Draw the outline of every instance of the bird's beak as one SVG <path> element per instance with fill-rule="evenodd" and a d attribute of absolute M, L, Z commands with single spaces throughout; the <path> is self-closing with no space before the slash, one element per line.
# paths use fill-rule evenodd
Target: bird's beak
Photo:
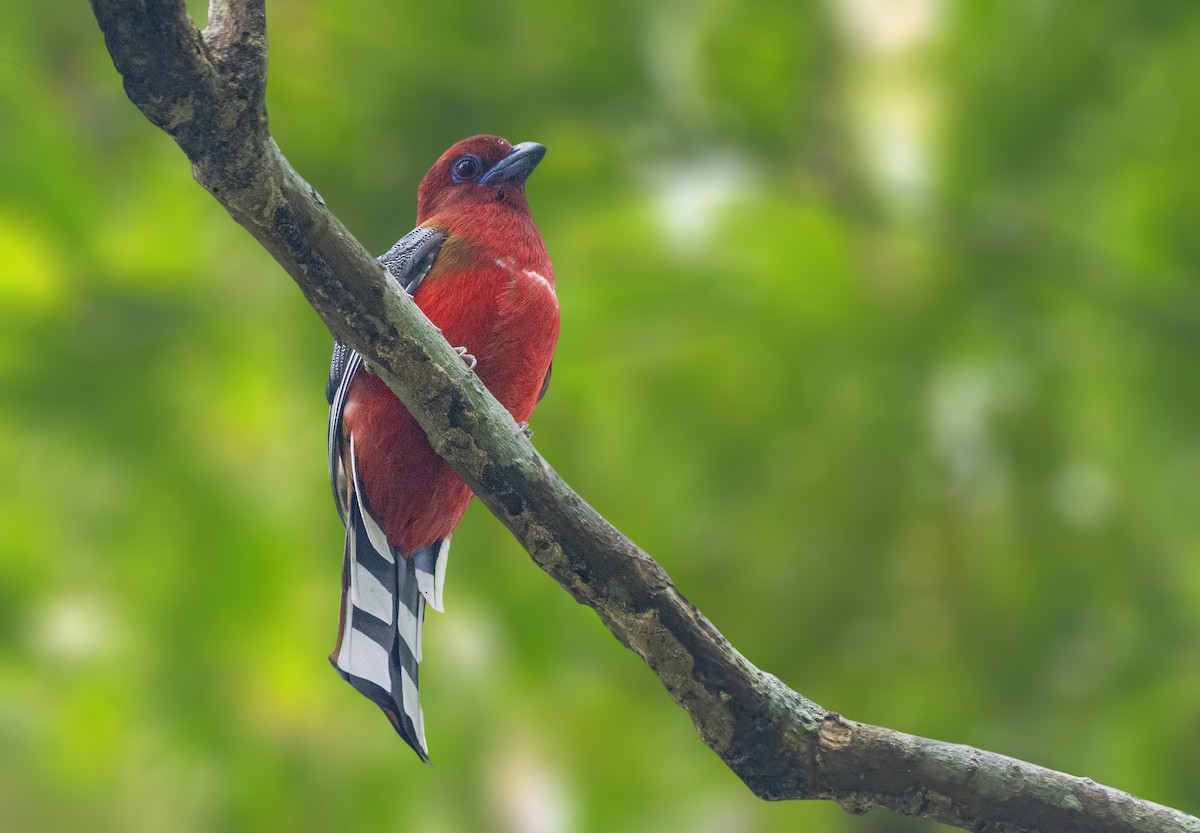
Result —
<path fill-rule="evenodd" d="M 479 181 L 480 184 L 490 184 L 508 181 L 520 184 L 525 180 L 546 154 L 546 147 L 540 144 L 532 142 L 523 142 L 513 147 L 510 153 L 488 170 Z"/>

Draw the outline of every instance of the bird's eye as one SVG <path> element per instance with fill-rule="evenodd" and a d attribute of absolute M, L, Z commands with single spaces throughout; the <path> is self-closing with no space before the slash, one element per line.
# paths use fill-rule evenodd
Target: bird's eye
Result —
<path fill-rule="evenodd" d="M 480 175 L 483 167 L 480 158 L 472 154 L 462 156 L 455 160 L 452 165 L 452 177 L 456 182 L 460 182 L 474 179 Z"/>

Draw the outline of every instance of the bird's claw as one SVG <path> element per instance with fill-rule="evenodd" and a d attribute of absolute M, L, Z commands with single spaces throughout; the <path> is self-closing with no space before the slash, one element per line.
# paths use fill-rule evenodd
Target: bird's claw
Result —
<path fill-rule="evenodd" d="M 527 439 L 531 439 L 533 435 L 533 430 L 529 426 L 529 421 L 523 421 L 519 423 L 518 422 L 518 426 Z"/>
<path fill-rule="evenodd" d="M 462 346 L 453 348 L 460 356 L 467 365 L 468 369 L 474 370 L 477 364 L 477 360 L 476 357 L 468 352 L 466 346 Z"/>

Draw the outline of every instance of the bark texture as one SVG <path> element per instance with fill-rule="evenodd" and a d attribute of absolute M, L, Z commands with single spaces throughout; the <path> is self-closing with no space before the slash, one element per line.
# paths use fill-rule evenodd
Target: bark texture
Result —
<path fill-rule="evenodd" d="M 181 0 L 90 0 L 129 99 L 155 124 L 172 136 L 192 163 L 194 176 L 283 266 L 333 333 L 364 355 L 420 422 L 433 444 L 542 567 L 581 603 L 591 607 L 622 643 L 641 656 L 692 719 L 700 736 L 755 794 L 766 799 L 832 799 L 854 814 L 879 807 L 976 831 L 1042 831 L 1046 833 L 1200 831 L 1200 819 L 1095 783 L 996 754 L 851 721 L 812 702 L 749 663 L 678 590 L 656 562 L 597 513 L 559 477 L 419 310 L 325 206 L 318 193 L 289 166 L 269 134 L 263 96 L 268 54 L 263 0 L 212 0 L 207 28 L 198 32 Z"/>

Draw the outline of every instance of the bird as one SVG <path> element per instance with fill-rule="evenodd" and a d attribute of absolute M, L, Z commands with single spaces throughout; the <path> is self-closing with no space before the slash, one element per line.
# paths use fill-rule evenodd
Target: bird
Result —
<path fill-rule="evenodd" d="M 426 764 L 430 760 L 417 688 L 425 607 L 443 611 L 443 591 L 450 540 L 472 497 L 472 490 L 435 451 L 413 416 L 356 351 L 335 339 L 326 396 L 329 403 L 328 456 L 332 491 L 346 532 L 338 636 L 329 660 L 346 681 L 381 708 L 395 730 Z M 559 329 L 559 308 L 552 265 L 526 199 L 525 181 L 547 152 L 543 145 L 529 141 L 514 145 L 498 136 L 480 135 L 460 140 L 443 153 L 424 176 L 417 191 L 417 227 L 377 259 L 512 416 L 526 430 L 531 413 L 548 388 Z"/>

